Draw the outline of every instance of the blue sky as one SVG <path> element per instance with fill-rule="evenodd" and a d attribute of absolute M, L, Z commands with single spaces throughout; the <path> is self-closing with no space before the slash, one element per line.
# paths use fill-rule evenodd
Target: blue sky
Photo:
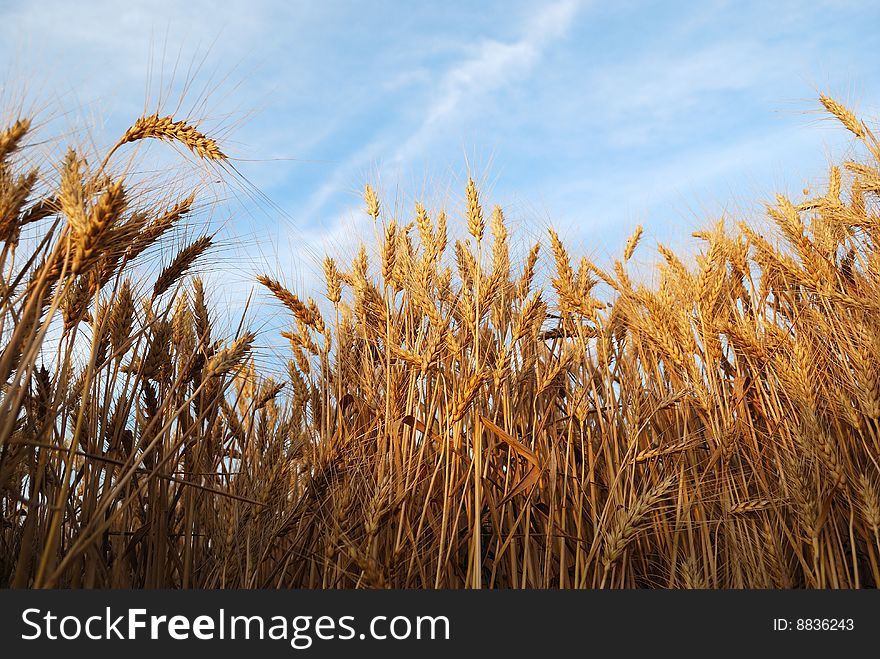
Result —
<path fill-rule="evenodd" d="M 229 225 L 228 282 L 251 286 L 252 270 L 277 269 L 293 287 L 317 294 L 318 257 L 327 251 L 345 261 L 360 235 L 370 236 L 371 224 L 359 213 L 362 184 L 372 180 L 402 216 L 416 198 L 457 209 L 468 172 L 482 182 L 487 202 L 502 204 L 523 245 L 556 226 L 576 254 L 583 250 L 600 261 L 618 253 L 634 225 L 644 223 L 647 239 L 687 248 L 690 232 L 724 212 L 733 218 L 749 215 L 777 190 L 799 194 L 805 184 L 822 180 L 830 160 L 848 152 L 850 137 L 817 112 L 817 92 L 829 92 L 867 117 L 880 116 L 880 82 L 873 53 L 880 53 L 880 4 L 869 2 L 499 2 L 304 2 L 251 0 L 129 3 L 0 0 L 0 58 L 7 80 L 29 80 L 29 92 L 86 118 L 97 141 L 110 142 L 169 81 L 178 94 L 190 62 L 203 62 L 192 78 L 192 100 L 209 91 L 201 110 L 226 138 L 226 152 L 240 160 L 236 166 L 271 203 L 238 193 Z"/>

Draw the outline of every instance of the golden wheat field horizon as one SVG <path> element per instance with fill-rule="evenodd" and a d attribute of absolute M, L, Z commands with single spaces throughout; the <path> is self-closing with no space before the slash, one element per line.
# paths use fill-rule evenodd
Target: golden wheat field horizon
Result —
<path fill-rule="evenodd" d="M 290 291 L 282 272 L 264 272 L 253 283 L 288 315 L 289 359 L 284 377 L 262 368 L 253 328 L 220 326 L 198 271 L 211 261 L 214 238 L 197 214 L 214 203 L 206 187 L 136 177 L 140 143 L 159 140 L 179 149 L 184 160 L 222 173 L 228 162 L 223 145 L 193 122 L 157 113 L 142 116 L 97 158 L 74 143 L 58 158 L 32 155 L 41 134 L 33 117 L 11 117 L 0 128 L 0 586 L 15 588 L 858 588 L 880 586 L 880 145 L 868 124 L 830 96 L 819 97 L 825 112 L 850 134 L 860 157 L 832 165 L 824 193 L 801 200 L 780 195 L 766 206 L 767 223 L 709 222 L 693 238 L 702 246 L 694 268 L 663 244 L 649 283 L 630 272 L 641 226 L 609 265 L 570 252 L 553 228 L 517 263 L 504 208 L 487 204 L 472 179 L 466 184 L 464 216 L 415 204 L 407 220 L 391 216 L 373 187 L 364 187 L 364 211 L 376 230 L 375 258 L 364 244 L 350 263 L 328 253 L 322 290 Z M 149 279 L 140 264 L 169 245 L 183 226 L 199 231 Z M 553 272 L 543 289 L 535 273 L 543 266 Z M 450 238 L 460 224 L 467 238 Z"/>

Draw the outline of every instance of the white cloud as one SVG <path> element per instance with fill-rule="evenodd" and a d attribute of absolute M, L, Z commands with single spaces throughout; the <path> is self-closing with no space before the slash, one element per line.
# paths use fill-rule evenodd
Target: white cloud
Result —
<path fill-rule="evenodd" d="M 398 146 L 391 160 L 391 164 L 399 164 L 424 148 L 441 124 L 472 110 L 492 92 L 499 88 L 527 77 L 547 46 L 567 32 L 580 6 L 576 0 L 565 0 L 545 7 L 528 17 L 522 38 L 512 43 L 506 43 L 495 40 L 485 40 L 479 46 L 475 55 L 457 64 L 442 75 L 433 87 L 438 90 L 430 100 L 428 112 L 418 129 Z"/>
<path fill-rule="evenodd" d="M 419 102 L 424 109 L 423 116 L 414 128 L 401 134 L 397 127 L 380 134 L 346 158 L 297 211 L 296 215 L 308 222 L 320 221 L 321 211 L 331 199 L 358 183 L 356 177 L 370 171 L 377 175 L 384 171 L 401 169 L 415 154 L 424 154 L 440 132 L 476 111 L 497 90 L 523 81 L 530 75 L 546 49 L 567 33 L 582 3 L 578 0 L 564 0 L 535 9 L 525 19 L 521 27 L 522 37 L 509 43 L 488 37 L 466 50 L 468 54 L 444 70 L 433 72 L 420 68 L 399 73 L 388 82 L 392 88 L 422 82 L 431 91 Z M 342 216 L 330 221 L 325 234 L 317 233 L 311 235 L 321 243 L 333 242 L 345 234 L 344 242 L 348 245 L 354 244 L 359 234 L 340 232 L 346 221 Z"/>

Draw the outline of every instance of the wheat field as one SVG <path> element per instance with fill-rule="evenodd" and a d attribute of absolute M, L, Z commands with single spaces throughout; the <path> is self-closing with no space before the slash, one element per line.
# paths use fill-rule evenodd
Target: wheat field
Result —
<path fill-rule="evenodd" d="M 650 278 L 632 273 L 642 228 L 629 239 L 621 258 L 605 265 L 570 253 L 553 229 L 517 263 L 503 208 L 486 205 L 473 181 L 466 186 L 464 213 L 430 212 L 417 203 L 406 220 L 392 216 L 371 186 L 364 188 L 364 221 L 374 223 L 378 244 L 361 249 L 351 264 L 327 255 L 324 290 L 290 291 L 281 272 L 261 273 L 254 285 L 288 315 L 289 360 L 285 377 L 267 373 L 253 331 L 220 323 L 197 271 L 212 260 L 212 233 L 191 239 L 147 279 L 139 264 L 169 250 L 182 225 L 192 226 L 206 191 L 131 180 L 140 142 L 159 140 L 178 147 L 193 163 L 224 168 L 227 155 L 194 123 L 156 114 L 140 117 L 102 158 L 87 158 L 74 145 L 54 161 L 31 156 L 40 132 L 27 117 L 12 118 L 0 133 L 0 585 L 19 588 L 855 588 L 880 585 L 880 146 L 866 122 L 828 96 L 820 104 L 851 135 L 861 159 L 832 166 L 824 194 L 796 200 L 780 196 L 767 205 L 764 224 L 706 223 L 695 268 L 662 244 Z"/>

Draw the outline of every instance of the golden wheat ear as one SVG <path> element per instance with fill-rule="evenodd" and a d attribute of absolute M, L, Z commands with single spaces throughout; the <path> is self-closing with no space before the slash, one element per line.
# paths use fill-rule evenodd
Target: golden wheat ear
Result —
<path fill-rule="evenodd" d="M 181 143 L 196 155 L 205 160 L 226 160 L 227 156 L 220 149 L 216 141 L 182 120 L 175 121 L 171 116 L 161 117 L 156 114 L 141 117 L 130 127 L 111 151 L 111 153 L 123 145 L 145 139 L 154 139 Z"/>
<path fill-rule="evenodd" d="M 826 110 L 840 121 L 842 125 L 860 139 L 864 141 L 866 134 L 864 124 L 859 120 L 853 112 L 832 98 L 823 94 L 818 98 Z"/>
<path fill-rule="evenodd" d="M 162 270 L 154 285 L 153 298 L 158 297 L 168 290 L 190 269 L 197 259 L 205 253 L 211 246 L 213 239 L 209 236 L 202 236 L 179 252 L 167 267 Z"/>
<path fill-rule="evenodd" d="M 4 160 L 18 149 L 24 137 L 30 129 L 32 122 L 28 119 L 24 118 L 18 120 L 12 125 L 0 132 L 0 161 Z"/>

